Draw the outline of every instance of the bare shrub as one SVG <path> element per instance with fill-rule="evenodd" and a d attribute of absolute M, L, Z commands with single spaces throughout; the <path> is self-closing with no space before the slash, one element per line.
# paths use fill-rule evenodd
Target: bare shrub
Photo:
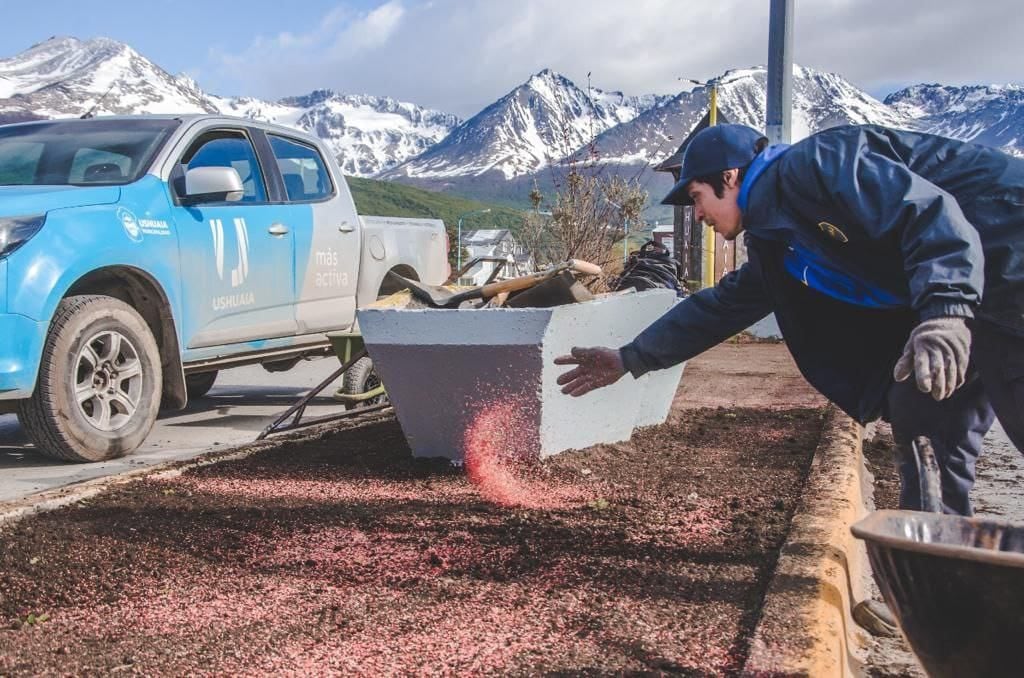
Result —
<path fill-rule="evenodd" d="M 524 218 L 519 235 L 521 243 L 539 267 L 572 258 L 582 259 L 600 265 L 608 276 L 621 270 L 621 250 L 615 252 L 614 245 L 624 238 L 627 221 L 631 232 L 644 226 L 642 215 L 648 197 L 639 180 L 646 167 L 642 167 L 633 177 L 626 178 L 610 173 L 607 165 L 601 162 L 596 149 L 593 121 L 596 114 L 591 101 L 589 142 L 583 147 L 578 149 L 579 119 L 574 130 L 565 121 L 560 131 L 559 158 L 546 158 L 553 187 L 547 200 L 535 181 L 529 196 L 533 209 Z M 590 76 L 588 72 L 588 98 L 590 94 Z M 601 280 L 593 288 L 603 287 Z"/>
<path fill-rule="evenodd" d="M 639 230 L 645 226 L 642 215 L 648 196 L 637 177 L 625 178 L 605 172 L 605 167 L 589 156 L 583 161 L 574 156 L 551 168 L 554 188 L 549 204 L 535 183 L 530 195 L 533 210 L 525 215 L 519 237 L 525 249 L 539 266 L 571 258 L 578 258 L 597 264 L 610 273 L 622 267 L 614 245 L 624 238 L 627 220 L 630 231 Z"/>

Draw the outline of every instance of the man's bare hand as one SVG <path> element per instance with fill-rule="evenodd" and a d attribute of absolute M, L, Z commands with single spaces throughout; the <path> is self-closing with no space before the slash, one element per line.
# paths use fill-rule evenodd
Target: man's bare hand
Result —
<path fill-rule="evenodd" d="M 563 386 L 562 392 L 575 397 L 581 396 L 595 389 L 607 386 L 619 380 L 626 373 L 618 350 L 601 347 L 587 348 L 573 347 L 570 355 L 560 356 L 553 361 L 558 365 L 577 365 L 574 369 L 559 376 L 556 384 Z"/>

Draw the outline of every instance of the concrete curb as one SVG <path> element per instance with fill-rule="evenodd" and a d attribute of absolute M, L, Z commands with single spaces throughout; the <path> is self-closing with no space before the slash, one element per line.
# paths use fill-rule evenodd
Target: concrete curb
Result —
<path fill-rule="evenodd" d="M 102 477 L 55 489 L 37 493 L 21 499 L 0 503 L 0 530 L 28 516 L 53 510 L 91 498 L 116 487 L 147 478 L 171 478 L 192 469 L 223 462 L 242 459 L 285 444 L 317 440 L 337 432 L 395 418 L 393 410 L 387 409 L 333 423 L 328 423 L 272 438 L 208 452 L 189 459 L 172 461 L 111 476 Z"/>
<path fill-rule="evenodd" d="M 754 633 L 743 675 L 758 676 L 862 676 L 871 637 L 852 620 L 851 611 L 856 603 L 870 597 L 870 570 L 864 545 L 850 534 L 850 525 L 866 514 L 873 479 L 863 463 L 861 426 L 831 405 L 826 414 L 822 436 L 815 453 L 807 481 L 765 598 L 761 616 Z"/>

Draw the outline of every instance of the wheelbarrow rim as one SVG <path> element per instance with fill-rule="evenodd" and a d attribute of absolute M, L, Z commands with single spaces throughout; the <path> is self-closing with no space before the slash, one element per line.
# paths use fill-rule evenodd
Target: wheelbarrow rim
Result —
<path fill-rule="evenodd" d="M 921 520 L 940 520 L 952 523 L 966 523 L 971 526 L 985 525 L 1020 530 L 1024 530 L 1024 526 L 1005 521 L 900 510 L 880 510 L 872 513 L 851 526 L 851 531 L 855 537 L 871 543 L 895 549 L 940 557 L 954 557 L 958 559 L 1017 568 L 1024 568 L 1024 553 L 991 549 L 969 545 L 959 545 L 935 542 L 923 542 L 895 535 L 885 528 L 893 518 L 904 520 L 909 517 Z"/>

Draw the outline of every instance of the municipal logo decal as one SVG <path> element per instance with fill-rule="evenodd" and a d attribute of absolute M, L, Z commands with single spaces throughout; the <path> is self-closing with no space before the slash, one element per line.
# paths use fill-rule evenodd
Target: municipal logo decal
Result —
<path fill-rule="evenodd" d="M 140 243 L 143 237 L 141 228 L 137 219 L 133 213 L 127 209 L 122 207 L 117 210 L 117 217 L 121 224 L 125 232 L 132 241 Z"/>
<path fill-rule="evenodd" d="M 823 221 L 818 224 L 819 229 L 827 235 L 838 242 L 845 243 L 849 242 L 849 240 L 845 233 L 838 227 L 826 221 Z"/>
<path fill-rule="evenodd" d="M 240 287 L 245 281 L 249 272 L 249 264 L 248 257 L 249 241 L 245 220 L 241 218 L 235 218 L 233 222 L 235 230 L 237 249 L 237 265 L 230 272 L 230 280 L 232 288 Z M 223 222 L 219 219 L 212 219 L 210 223 L 217 273 L 220 280 L 225 281 L 224 261 L 225 257 L 224 234 Z"/>

